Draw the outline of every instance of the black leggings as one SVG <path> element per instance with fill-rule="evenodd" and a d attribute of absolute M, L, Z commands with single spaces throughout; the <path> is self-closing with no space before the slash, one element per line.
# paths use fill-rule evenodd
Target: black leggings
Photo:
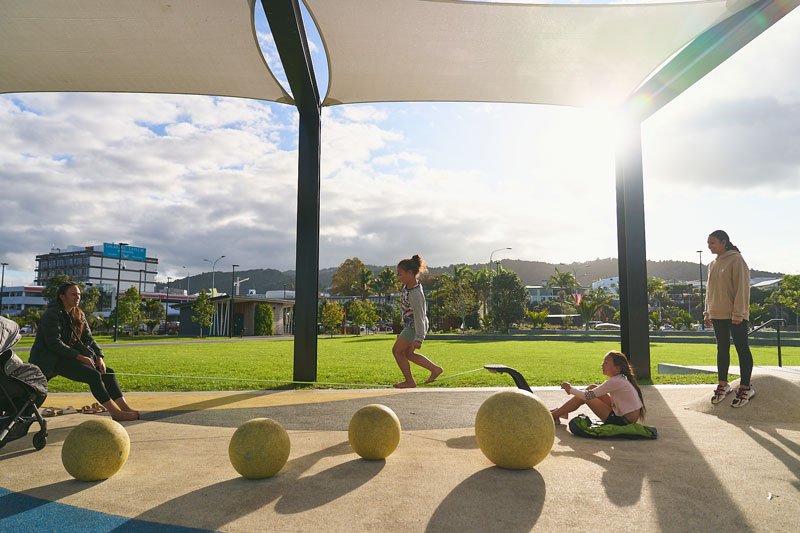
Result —
<path fill-rule="evenodd" d="M 728 319 L 712 319 L 717 345 L 717 355 L 718 377 L 720 381 L 727 381 L 730 362 L 730 341 L 732 337 L 738 355 L 742 386 L 749 386 L 753 367 L 753 360 L 748 341 L 748 321 L 743 321 L 739 324 L 734 324 Z"/>
<path fill-rule="evenodd" d="M 101 374 L 97 369 L 89 367 L 73 359 L 61 359 L 56 366 L 56 374 L 52 376 L 48 376 L 48 380 L 56 375 L 60 375 L 71 380 L 83 383 L 87 383 L 90 387 L 92 394 L 101 405 L 113 399 L 116 400 L 123 396 L 122 392 L 112 369 L 107 367 L 105 374 Z"/>

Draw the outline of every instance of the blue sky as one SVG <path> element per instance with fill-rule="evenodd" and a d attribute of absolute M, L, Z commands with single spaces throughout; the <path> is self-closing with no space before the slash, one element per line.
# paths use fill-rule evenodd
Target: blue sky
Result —
<path fill-rule="evenodd" d="M 209 269 L 202 259 L 227 255 L 218 267 L 294 269 L 297 117 L 291 106 L 239 99 L 173 95 L 51 93 L 0 95 L 0 224 L 0 259 L 7 262 L 6 285 L 32 282 L 36 255 L 57 247 L 124 241 L 145 248 L 160 260 L 159 273 L 175 278 Z M 434 265 L 486 262 L 493 249 L 511 247 L 504 257 L 551 262 L 575 262 L 617 255 L 611 116 L 602 112 L 549 106 L 501 104 L 395 103 L 326 107 L 323 122 L 320 266 L 336 266 L 353 255 L 370 264 L 390 264 L 419 251 Z M 800 196 L 800 11 L 796 10 L 643 124 L 648 258 L 697 261 L 709 231 L 725 228 L 753 268 L 800 274 L 797 213 Z M 276 66 L 275 51 L 261 15 L 256 24 L 268 64 Z M 323 88 L 326 74 L 322 46 L 311 30 L 315 65 Z"/>

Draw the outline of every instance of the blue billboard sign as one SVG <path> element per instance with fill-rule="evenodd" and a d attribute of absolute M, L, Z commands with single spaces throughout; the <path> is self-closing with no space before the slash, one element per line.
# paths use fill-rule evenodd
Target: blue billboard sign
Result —
<path fill-rule="evenodd" d="M 134 261 L 140 261 L 144 262 L 146 259 L 146 248 L 126 245 L 121 246 L 122 259 Z M 104 243 L 103 247 L 103 256 L 111 258 L 120 258 L 120 248 L 119 244 L 109 243 Z"/>

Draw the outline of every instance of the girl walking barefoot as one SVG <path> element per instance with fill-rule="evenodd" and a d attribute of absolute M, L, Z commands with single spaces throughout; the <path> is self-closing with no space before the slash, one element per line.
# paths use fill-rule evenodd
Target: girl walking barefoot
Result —
<path fill-rule="evenodd" d="M 424 260 L 418 255 L 414 255 L 411 259 L 402 259 L 397 266 L 398 277 L 402 284 L 400 303 L 404 327 L 395 342 L 392 351 L 398 366 L 403 374 L 405 380 L 395 384 L 394 388 L 411 388 L 416 387 L 410 368 L 410 361 L 428 370 L 431 374 L 424 383 L 431 383 L 443 372 L 442 368 L 431 361 L 423 355 L 415 352 L 421 347 L 428 329 L 427 306 L 422 287 L 418 280 L 418 276 L 427 270 Z"/>
<path fill-rule="evenodd" d="M 625 355 L 616 351 L 609 351 L 605 356 L 601 367 L 603 374 L 609 377 L 602 385 L 590 385 L 584 390 L 573 387 L 567 382 L 561 383 L 561 388 L 568 394 L 573 396 L 563 405 L 550 411 L 557 425 L 560 418 L 566 419 L 568 414 L 585 404 L 605 423 L 623 426 L 636 422 L 644 416 L 645 410 L 642 393 L 637 383 L 633 369 Z"/>

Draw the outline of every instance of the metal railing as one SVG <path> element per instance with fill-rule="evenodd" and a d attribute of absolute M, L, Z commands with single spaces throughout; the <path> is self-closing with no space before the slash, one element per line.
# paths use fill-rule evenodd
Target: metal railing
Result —
<path fill-rule="evenodd" d="M 753 328 L 747 335 L 750 336 L 754 333 L 769 325 L 774 323 L 777 324 L 776 329 L 777 350 L 778 354 L 778 366 L 782 367 L 781 337 L 781 325 L 785 325 L 785 319 L 779 318 L 774 318 L 776 319 L 771 319 L 764 323 L 758 326 Z"/>

